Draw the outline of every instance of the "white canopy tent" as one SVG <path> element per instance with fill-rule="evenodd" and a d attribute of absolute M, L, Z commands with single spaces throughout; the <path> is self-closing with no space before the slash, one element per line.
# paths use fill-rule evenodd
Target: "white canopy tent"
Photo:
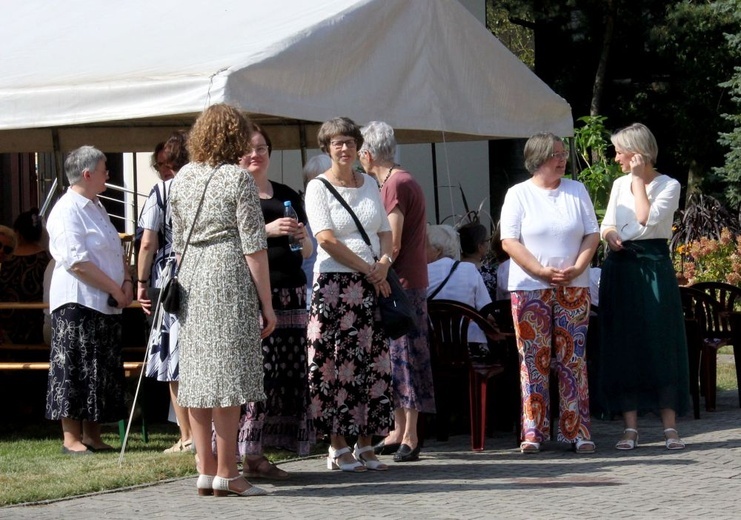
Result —
<path fill-rule="evenodd" d="M 4 5 L 0 25 L 0 152 L 63 152 L 88 143 L 110 152 L 148 151 L 173 129 L 190 126 L 196 115 L 211 103 L 226 102 L 245 110 L 255 120 L 267 125 L 276 149 L 314 148 L 317 124 L 336 115 L 346 115 L 361 123 L 380 118 L 394 126 L 400 142 L 411 143 L 522 137 L 546 130 L 566 137 L 574 133 L 570 107 L 499 42 L 456 0 L 281 0 L 259 1 L 229 0 L 128 0 L 124 2 L 27 0 Z"/>

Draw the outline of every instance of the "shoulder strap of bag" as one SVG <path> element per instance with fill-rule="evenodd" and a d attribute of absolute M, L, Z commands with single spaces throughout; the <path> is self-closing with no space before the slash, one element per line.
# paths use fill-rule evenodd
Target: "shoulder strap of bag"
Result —
<path fill-rule="evenodd" d="M 346 201 L 337 191 L 331 183 L 325 179 L 317 176 L 316 179 L 324 183 L 327 188 L 338 201 L 348 212 L 354 221 L 365 243 L 371 248 L 371 252 L 373 253 L 372 249 L 371 242 L 359 219 Z M 373 258 L 377 261 L 376 255 L 373 254 Z"/>
<path fill-rule="evenodd" d="M 186 240 L 183 250 L 180 256 L 180 265 L 182 265 L 183 260 L 185 256 L 190 240 L 193 231 L 199 215 L 201 210 L 207 188 L 210 182 L 218 167 L 212 170 L 205 184 L 198 206 L 194 219 L 188 234 Z"/>
<path fill-rule="evenodd" d="M 447 276 L 435 290 L 427 297 L 427 301 L 433 300 L 435 296 L 439 293 L 449 280 L 456 269 L 460 263 L 460 261 L 455 261 L 452 266 Z"/>

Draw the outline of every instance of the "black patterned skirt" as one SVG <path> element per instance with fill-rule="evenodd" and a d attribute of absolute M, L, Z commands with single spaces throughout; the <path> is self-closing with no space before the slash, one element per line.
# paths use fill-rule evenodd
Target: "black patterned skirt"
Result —
<path fill-rule="evenodd" d="M 69 419 L 96 422 L 115 422 L 125 417 L 126 411 L 124 400 L 124 373 L 122 363 L 121 316 L 104 314 L 78 304 L 67 304 L 52 311 L 52 337 L 45 417 L 52 420 Z"/>

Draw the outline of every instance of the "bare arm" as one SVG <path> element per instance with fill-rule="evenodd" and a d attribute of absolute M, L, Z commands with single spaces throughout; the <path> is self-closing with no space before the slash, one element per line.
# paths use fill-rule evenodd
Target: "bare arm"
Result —
<path fill-rule="evenodd" d="M 145 229 L 143 233 L 139 252 L 137 260 L 138 279 L 137 288 L 137 299 L 140 303 L 145 314 L 151 314 L 151 302 L 147 293 L 148 280 L 151 278 L 151 269 L 156 252 L 159 248 L 158 233 L 153 230 Z"/>
<path fill-rule="evenodd" d="M 584 236 L 574 265 L 563 270 L 563 280 L 562 284 L 567 285 L 575 278 L 582 274 L 589 266 L 599 244 L 600 238 L 599 233 L 593 233 Z"/>
<path fill-rule="evenodd" d="M 555 283 L 554 278 L 558 271 L 556 268 L 542 266 L 535 257 L 518 239 L 502 239 L 502 246 L 504 250 L 511 258 L 515 262 L 531 276 L 542 279 L 551 284 Z"/>
<path fill-rule="evenodd" d="M 388 215 L 388 219 L 391 227 L 392 242 L 391 253 L 392 258 L 397 258 L 401 248 L 402 234 L 404 219 L 404 215 L 397 205 Z"/>
<path fill-rule="evenodd" d="M 263 319 L 263 327 L 261 333 L 261 338 L 265 338 L 271 334 L 275 328 L 277 320 L 275 313 L 272 306 L 272 300 L 267 253 L 264 249 L 244 256 L 253 279 L 261 306 L 261 311 Z"/>
<path fill-rule="evenodd" d="M 370 273 L 372 266 L 366 262 L 338 240 L 332 230 L 327 229 L 316 234 L 318 245 L 322 247 L 333 259 L 354 270 L 365 275 Z"/>
<path fill-rule="evenodd" d="M 96 265 L 89 261 L 75 263 L 69 270 L 84 283 L 112 295 L 116 299 L 118 308 L 122 308 L 127 306 L 133 301 L 133 293 L 132 280 L 127 274 L 121 287 Z M 125 261 L 123 260 L 126 271 Z"/>

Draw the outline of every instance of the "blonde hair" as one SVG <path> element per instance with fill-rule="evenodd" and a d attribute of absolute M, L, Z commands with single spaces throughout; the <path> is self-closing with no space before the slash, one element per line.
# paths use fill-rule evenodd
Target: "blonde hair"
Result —
<path fill-rule="evenodd" d="M 611 137 L 611 142 L 615 147 L 628 152 L 641 155 L 647 161 L 654 165 L 656 164 L 658 153 L 658 146 L 655 138 L 651 131 L 644 125 L 640 123 L 636 123 L 615 132 Z"/>
<path fill-rule="evenodd" d="M 460 254 L 459 235 L 453 227 L 448 225 L 429 225 L 427 229 L 427 234 L 430 245 L 435 248 L 440 250 L 442 256 L 456 260 L 460 260 Z"/>

